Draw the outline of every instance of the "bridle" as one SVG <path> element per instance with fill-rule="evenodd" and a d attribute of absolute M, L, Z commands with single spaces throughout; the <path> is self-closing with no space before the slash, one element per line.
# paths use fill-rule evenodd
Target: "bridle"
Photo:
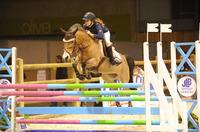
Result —
<path fill-rule="evenodd" d="M 70 55 L 70 57 L 71 57 L 74 51 L 77 49 L 78 52 L 78 49 L 81 51 L 87 48 L 93 44 L 94 44 L 95 41 L 94 41 L 91 43 L 85 46 L 83 46 L 83 43 L 90 37 L 86 32 L 87 36 L 88 37 L 85 37 L 83 41 L 79 44 L 78 44 L 76 40 L 74 41 L 75 40 L 67 42 L 68 43 L 74 43 L 72 44 L 74 45 L 69 47 L 62 49 Z M 71 53 L 67 50 L 70 49 L 73 48 L 72 52 Z"/>
<path fill-rule="evenodd" d="M 71 58 L 72 56 L 72 55 L 76 47 L 75 44 L 72 44 L 74 45 L 69 47 L 62 49 L 70 55 Z M 73 48 L 72 51 L 73 52 L 67 51 L 70 49 Z M 68 43 L 76 43 L 74 42 L 66 42 Z"/>

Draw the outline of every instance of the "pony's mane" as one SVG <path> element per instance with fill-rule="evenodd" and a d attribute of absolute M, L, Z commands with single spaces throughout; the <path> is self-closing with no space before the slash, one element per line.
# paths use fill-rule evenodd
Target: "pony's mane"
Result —
<path fill-rule="evenodd" d="M 78 31 L 82 31 L 85 32 L 87 31 L 82 28 L 78 28 Z"/>
<path fill-rule="evenodd" d="M 75 33 L 80 32 L 81 32 L 85 34 L 86 35 L 88 35 L 86 30 L 82 28 L 77 28 L 77 32 Z"/>
<path fill-rule="evenodd" d="M 78 23 L 76 23 L 70 27 L 68 31 L 72 31 L 77 29 L 78 28 L 82 28 L 82 25 Z"/>
<path fill-rule="evenodd" d="M 86 37 L 90 40 L 95 41 L 94 38 L 90 37 L 87 32 L 87 30 L 85 30 L 82 28 L 78 28 L 76 32 L 75 33 L 76 38 L 79 38 L 80 37 L 81 39 L 85 39 Z M 78 36 L 79 36 L 79 37 L 78 37 Z"/>

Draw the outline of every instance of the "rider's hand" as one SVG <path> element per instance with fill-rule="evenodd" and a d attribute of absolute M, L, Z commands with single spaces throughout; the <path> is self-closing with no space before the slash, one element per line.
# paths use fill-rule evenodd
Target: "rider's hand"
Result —
<path fill-rule="evenodd" d="M 92 37 L 94 37 L 94 33 L 93 35 L 89 30 L 87 30 L 87 34 Z"/>

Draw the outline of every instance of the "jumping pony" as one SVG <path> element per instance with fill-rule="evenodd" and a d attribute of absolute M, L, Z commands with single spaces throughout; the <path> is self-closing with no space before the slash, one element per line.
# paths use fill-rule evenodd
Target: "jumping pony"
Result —
<path fill-rule="evenodd" d="M 72 31 L 66 31 L 61 28 L 62 32 L 66 33 L 63 39 L 64 43 L 64 50 L 63 57 L 67 62 L 72 56 L 72 55 L 74 51 L 76 55 L 76 59 L 73 64 L 73 68 L 75 72 L 77 77 L 81 80 L 87 79 L 91 79 L 91 73 L 101 73 L 101 75 L 103 79 L 106 83 L 112 83 L 115 81 L 113 80 L 118 80 L 122 83 L 134 82 L 133 81 L 133 77 L 134 61 L 132 57 L 120 54 L 120 55 L 122 59 L 122 63 L 121 64 L 117 66 L 110 63 L 109 58 L 103 55 L 102 52 L 102 45 L 96 40 L 89 36 L 85 30 L 79 27 Z M 116 106 L 120 106 L 120 102 L 116 102 Z M 82 70 L 81 72 L 77 66 L 81 66 Z M 131 102 L 129 102 L 129 106 L 131 106 Z"/>

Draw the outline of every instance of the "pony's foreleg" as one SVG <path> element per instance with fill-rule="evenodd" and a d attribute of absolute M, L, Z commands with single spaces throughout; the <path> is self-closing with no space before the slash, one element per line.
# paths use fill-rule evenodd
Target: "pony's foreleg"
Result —
<path fill-rule="evenodd" d="M 84 76 L 82 76 L 79 72 L 78 68 L 77 67 L 77 63 L 73 63 L 72 66 L 75 72 L 77 78 L 81 79 L 79 80 L 84 80 Z"/>
<path fill-rule="evenodd" d="M 90 80 L 91 78 L 91 74 L 90 73 L 86 68 L 86 63 L 82 63 L 82 67 L 83 73 L 86 79 Z"/>
<path fill-rule="evenodd" d="M 84 80 L 85 77 L 82 75 L 80 73 L 77 67 L 78 66 L 76 62 L 72 64 L 72 66 L 75 72 L 77 78 L 81 79 L 79 80 Z M 81 102 L 80 105 L 81 107 L 85 107 L 86 106 L 86 102 Z"/>

